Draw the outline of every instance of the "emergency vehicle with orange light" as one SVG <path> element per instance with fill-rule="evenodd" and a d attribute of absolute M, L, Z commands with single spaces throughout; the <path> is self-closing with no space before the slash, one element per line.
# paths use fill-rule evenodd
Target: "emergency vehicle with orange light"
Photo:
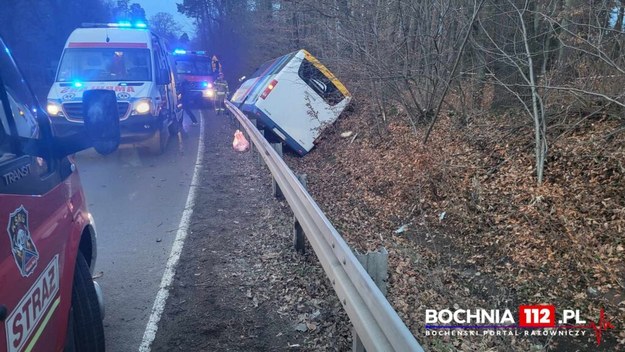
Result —
<path fill-rule="evenodd" d="M 71 132 L 83 124 L 82 107 L 82 98 L 85 91 L 96 89 L 113 90 L 117 97 L 122 139 L 122 143 L 139 143 L 146 146 L 155 154 L 161 154 L 166 146 L 169 136 L 178 132 L 182 118 L 182 112 L 178 107 L 176 90 L 173 71 L 169 64 L 168 55 L 164 42 L 143 23 L 120 22 L 103 24 L 85 24 L 71 33 L 66 43 L 57 71 L 56 78 L 48 94 L 47 111 L 52 118 L 54 129 L 62 135 Z"/>
<path fill-rule="evenodd" d="M 278 138 L 300 155 L 305 155 L 313 148 L 316 140 L 324 129 L 335 121 L 350 102 L 352 96 L 342 83 L 320 62 L 306 50 L 300 50 L 263 63 L 249 79 L 245 80 L 232 97 L 231 101 L 250 117 L 256 119 L 263 129 Z"/>
<path fill-rule="evenodd" d="M 185 88 L 181 89 L 182 93 L 190 95 L 185 100 L 195 107 L 205 106 L 213 101 L 215 97 L 215 91 L 214 82 L 216 78 L 212 68 L 211 57 L 204 51 L 190 51 L 181 49 L 177 49 L 173 51 L 172 59 L 175 64 L 175 69 L 179 85 Z"/>

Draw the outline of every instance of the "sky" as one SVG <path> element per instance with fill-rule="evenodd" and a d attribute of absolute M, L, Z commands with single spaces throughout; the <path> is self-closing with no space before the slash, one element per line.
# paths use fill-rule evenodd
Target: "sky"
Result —
<path fill-rule="evenodd" d="M 187 32 L 191 38 L 193 34 L 194 29 L 192 20 L 178 12 L 176 4 L 177 2 L 182 3 L 182 0 L 131 0 L 130 3 L 138 3 L 146 10 L 146 15 L 148 19 L 154 15 L 159 12 L 164 12 L 171 13 L 174 17 L 177 22 L 183 27 L 183 31 Z"/>

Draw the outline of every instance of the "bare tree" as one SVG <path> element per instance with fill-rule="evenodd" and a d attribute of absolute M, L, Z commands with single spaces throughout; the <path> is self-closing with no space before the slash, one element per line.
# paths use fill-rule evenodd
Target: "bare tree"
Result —
<path fill-rule="evenodd" d="M 535 164 L 537 180 L 539 184 L 543 181 L 544 166 L 547 150 L 546 125 L 544 104 L 537 85 L 537 78 L 535 70 L 534 54 L 530 49 L 530 38 L 525 20 L 528 13 L 529 1 L 525 1 L 519 6 L 511 0 L 506 1 L 512 11 L 508 15 L 512 25 L 514 37 L 520 39 L 507 43 L 506 48 L 500 44 L 492 31 L 497 30 L 497 26 L 492 26 L 492 30 L 484 26 L 482 21 L 482 31 L 489 42 L 489 47 L 480 46 L 480 50 L 484 51 L 495 61 L 513 68 L 517 73 L 512 81 L 507 81 L 499 76 L 497 72 L 490 72 L 497 84 L 511 93 L 519 102 L 523 108 L 532 119 L 534 123 Z M 525 98 L 527 89 L 529 87 L 530 99 Z M 516 77 L 520 78 L 521 82 L 516 81 Z"/>
<path fill-rule="evenodd" d="M 159 12 L 154 15 L 150 18 L 150 27 L 154 32 L 158 34 L 169 42 L 172 43 L 176 42 L 179 37 L 182 30 L 181 26 L 174 18 L 172 14 L 163 12 Z"/>
<path fill-rule="evenodd" d="M 494 106 L 523 110 L 530 119 L 533 131 L 536 177 L 538 184 L 544 181 L 551 119 L 569 114 L 573 109 L 595 111 L 592 105 L 599 101 L 614 107 L 625 107 L 621 90 L 625 73 L 622 55 L 625 1 L 591 0 L 475 0 L 471 3 L 461 0 L 436 0 L 428 1 L 406 0 L 184 0 L 179 10 L 196 19 L 209 50 L 222 51 L 245 75 L 266 60 L 304 47 L 321 58 L 358 96 L 368 100 L 377 112 L 371 118 L 382 136 L 385 125 L 396 116 L 405 119 L 417 135 L 423 133 L 426 143 L 446 104 L 451 104 L 448 93 L 460 94 L 464 122 L 470 121 L 471 109 L 487 108 L 484 92 L 492 85 L 494 89 Z"/>

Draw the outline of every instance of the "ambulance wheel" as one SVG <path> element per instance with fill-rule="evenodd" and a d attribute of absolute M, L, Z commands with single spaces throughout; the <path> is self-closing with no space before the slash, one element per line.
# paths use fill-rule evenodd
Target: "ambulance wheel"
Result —
<path fill-rule="evenodd" d="M 148 142 L 148 148 L 150 153 L 154 155 L 160 155 L 164 153 L 166 145 L 167 139 L 165 129 L 160 129 L 152 136 Z"/>
<path fill-rule="evenodd" d="M 90 273 L 89 268 L 85 259 L 81 252 L 78 252 L 76 260 L 72 290 L 72 298 L 66 342 L 65 352 L 94 351 L 105 351 L 105 342 L 102 317 L 95 286 Z"/>

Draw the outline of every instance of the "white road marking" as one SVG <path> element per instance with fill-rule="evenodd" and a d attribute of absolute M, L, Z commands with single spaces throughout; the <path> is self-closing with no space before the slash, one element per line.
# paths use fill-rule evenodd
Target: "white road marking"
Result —
<path fill-rule="evenodd" d="M 161 282 L 160 287 L 153 305 L 152 311 L 143 336 L 142 342 L 139 348 L 139 352 L 147 352 L 151 351 L 151 345 L 155 338 L 159 322 L 165 307 L 166 301 L 169 295 L 169 290 L 174 278 L 177 265 L 183 248 L 184 242 L 188 234 L 191 218 L 193 211 L 199 180 L 199 175 L 202 168 L 204 149 L 204 114 L 202 110 L 200 113 L 200 135 L 197 156 L 192 179 L 187 199 L 180 223 L 165 269 Z"/>

